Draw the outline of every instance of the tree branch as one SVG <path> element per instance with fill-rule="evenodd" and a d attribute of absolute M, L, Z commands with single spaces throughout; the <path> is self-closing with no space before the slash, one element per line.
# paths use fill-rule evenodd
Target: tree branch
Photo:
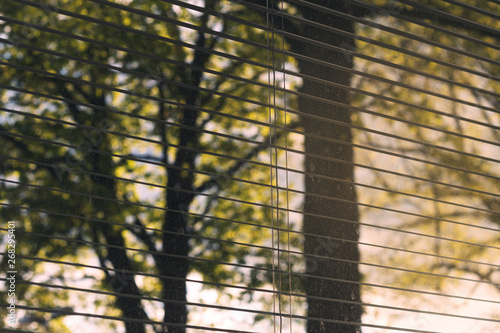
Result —
<path fill-rule="evenodd" d="M 412 6 L 414 9 L 409 10 L 403 9 L 400 13 L 414 18 L 425 19 L 429 19 L 433 22 L 439 23 L 441 25 L 447 26 L 460 29 L 464 29 L 477 35 L 484 37 L 492 37 L 500 41 L 500 31 L 497 30 L 466 19 L 460 19 L 455 16 L 438 9 L 434 8 L 430 12 L 427 6 L 411 0 L 398 0 L 402 3 Z"/>
<path fill-rule="evenodd" d="M 423 218 L 419 217 L 412 220 L 408 222 L 404 222 L 397 225 L 393 228 L 400 230 L 409 230 L 420 227 L 429 223 L 435 223 L 436 220 L 430 217 L 428 218 Z M 440 219 L 450 219 L 458 217 L 464 217 L 464 216 L 472 218 L 477 218 L 482 216 L 481 213 L 475 212 L 468 213 L 456 211 L 451 213 L 441 214 Z"/>
<path fill-rule="evenodd" d="M 26 156 L 32 156 L 31 152 L 28 148 L 28 146 L 21 141 L 16 140 L 15 138 L 10 135 L 6 134 L 10 132 L 4 127 L 5 126 L 0 125 L 0 135 L 19 149 L 23 151 Z"/>
<path fill-rule="evenodd" d="M 193 222 L 192 224 L 192 228 L 195 229 L 196 225 L 204 219 L 208 214 L 210 210 L 217 198 L 216 196 L 210 196 L 208 201 L 205 205 L 204 211 L 200 214 L 195 217 Z"/>
<path fill-rule="evenodd" d="M 154 253 L 157 253 L 158 251 L 152 240 L 150 235 L 146 232 L 146 228 L 139 218 L 140 217 L 135 217 L 134 224 L 135 225 L 127 225 L 127 229 L 138 238 L 147 246 L 148 250 Z"/>
<path fill-rule="evenodd" d="M 392 5 L 380 7 L 366 3 L 356 2 L 354 11 L 356 17 L 372 17 L 382 15 L 386 16 L 390 15 L 403 20 L 414 19 L 429 20 L 434 23 L 438 23 L 439 25 L 468 31 L 482 37 L 491 37 L 500 40 L 500 34 L 498 30 L 488 27 L 472 21 L 462 20 L 458 19 L 454 16 L 443 11 L 435 8 L 431 12 L 425 5 L 409 0 L 400 0 L 399 2 L 413 7 L 413 9 L 406 9 L 402 7 L 396 8 Z"/>
<path fill-rule="evenodd" d="M 299 30 L 296 25 L 291 22 L 288 18 L 281 16 L 281 10 L 279 7 L 278 3 L 273 2 L 275 1 L 270 2 L 272 8 L 268 8 L 269 1 L 263 0 L 254 0 L 251 2 L 240 0 L 229 0 L 229 1 L 244 5 L 255 10 L 260 13 L 263 18 L 267 21 L 268 17 L 270 16 L 275 29 L 287 32 L 296 35 L 300 35 Z M 289 45 L 295 43 L 294 41 L 289 41 Z M 296 43 L 301 43 L 297 41 Z M 273 10 L 270 12 L 268 11 Z"/>
<path fill-rule="evenodd" d="M 106 265 L 104 256 L 101 251 L 100 247 L 95 247 L 94 250 L 98 258 L 99 262 L 100 265 L 105 275 L 105 281 L 110 281 L 111 279 L 111 275 L 109 274 L 109 270 L 110 270 Z M 98 238 L 97 231 L 96 229 L 93 229 L 93 233 L 94 241 L 97 245 L 98 244 L 100 243 Z"/>
<path fill-rule="evenodd" d="M 218 91 L 219 88 L 222 84 L 227 83 L 228 78 L 224 75 L 224 74 L 228 75 L 234 72 L 237 68 L 241 67 L 244 63 L 240 61 L 241 62 L 234 62 L 232 63 L 221 71 L 222 75 L 219 75 L 217 79 L 213 81 L 215 82 L 210 89 L 212 91 Z M 212 100 L 215 96 L 214 94 L 208 94 L 203 98 L 202 99 L 200 105 L 205 105 Z M 234 89 L 231 90 L 234 91 Z"/>
<path fill-rule="evenodd" d="M 73 101 L 75 98 L 59 79 L 51 79 L 55 84 L 56 85 L 59 92 L 63 98 Z M 81 118 L 81 113 L 76 104 L 72 103 L 66 103 L 71 114 L 72 114 L 73 118 L 77 123 L 82 124 L 83 122 Z"/>
<path fill-rule="evenodd" d="M 491 268 L 485 273 L 480 272 L 479 270 L 471 267 L 465 266 L 459 266 L 455 264 L 451 263 L 443 263 L 439 264 L 435 264 L 432 268 L 445 268 L 449 270 L 455 270 L 476 275 L 481 281 L 485 281 L 486 282 L 491 283 L 492 286 L 496 288 L 499 293 L 500 291 L 500 284 L 496 283 L 492 280 L 491 275 L 497 271 L 497 270 Z"/>
<path fill-rule="evenodd" d="M 233 164 L 229 169 L 222 173 L 226 177 L 231 177 L 245 165 L 248 161 L 255 157 L 261 152 L 270 147 L 269 139 L 277 140 L 282 137 L 288 133 L 288 129 L 294 129 L 300 126 L 300 121 L 296 121 L 291 123 L 283 130 L 276 134 L 271 134 L 271 136 L 267 136 L 259 145 L 255 147 L 250 151 L 241 159 Z M 219 175 L 215 175 L 201 185 L 195 189 L 196 192 L 201 193 L 214 188 L 220 188 L 220 181 L 218 181 L 221 176 Z"/>
<path fill-rule="evenodd" d="M 15 138 L 7 133 L 11 133 L 0 125 L 0 136 L 10 142 L 20 150 L 24 155 L 22 156 L 33 157 L 34 155 L 27 145 L 20 141 L 15 139 Z M 57 158 L 50 159 L 44 158 L 45 163 L 44 165 L 36 164 L 36 168 L 35 171 L 41 168 L 46 169 L 54 178 L 59 180 L 60 175 L 56 172 L 55 168 L 58 167 L 58 163 L 66 161 L 64 158 L 57 159 Z M 35 161 L 40 160 L 35 158 Z M 2 157 L 3 160 L 6 157 Z"/>
<path fill-rule="evenodd" d="M 227 99 L 226 97 L 221 97 L 213 109 L 214 112 L 209 114 L 209 116 L 204 119 L 198 127 L 200 129 L 204 129 L 207 124 L 216 116 L 216 113 L 221 111 L 224 107 L 226 105 Z M 243 82 L 240 84 L 235 84 L 232 88 L 225 91 L 225 93 L 230 95 L 247 84 Z M 227 83 L 227 78 L 222 78 L 216 82 L 214 87 L 210 89 L 216 91 L 222 83 Z M 202 100 L 201 106 L 203 106 L 207 103 L 214 99 L 215 95 L 211 94 Z M 253 77 L 248 80 L 256 80 L 262 74 L 258 71 Z M 238 66 L 234 66 L 235 70 Z M 238 65 L 242 65 L 239 62 Z"/>
<path fill-rule="evenodd" d="M 167 116 L 164 103 L 160 101 L 158 105 L 158 115 L 160 120 L 165 121 L 167 118 Z M 162 155 L 159 161 L 165 163 L 167 166 L 169 162 L 168 153 L 168 148 L 166 144 L 162 144 Z M 167 136 L 167 132 L 165 123 L 160 123 L 160 134 L 162 143 L 168 143 Z M 157 86 L 158 90 L 159 96 L 162 100 L 165 100 L 163 89 L 163 82 L 159 81 Z"/>

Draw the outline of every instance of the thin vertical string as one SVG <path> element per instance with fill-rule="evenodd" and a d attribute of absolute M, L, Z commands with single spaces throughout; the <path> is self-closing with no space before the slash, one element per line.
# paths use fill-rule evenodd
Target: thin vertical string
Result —
<path fill-rule="evenodd" d="M 282 53 L 282 62 L 283 96 L 284 123 L 285 153 L 285 176 L 286 214 L 287 236 L 288 269 L 289 309 L 289 332 L 292 333 L 293 331 L 292 304 L 292 280 L 291 276 L 292 272 L 291 261 L 291 242 L 290 237 L 291 235 L 289 197 L 289 184 L 288 161 L 288 143 L 287 114 L 286 85 L 286 71 L 285 46 L 285 39 L 282 37 L 282 45 L 281 49 Z M 282 0 L 281 5 L 281 26 L 283 30 L 285 26 L 284 21 L 284 4 Z"/>
<path fill-rule="evenodd" d="M 275 13 L 274 6 L 274 0 L 271 0 L 271 37 L 272 46 L 271 50 L 272 54 L 272 73 L 273 113 L 273 120 L 272 125 L 274 140 L 274 156 L 273 164 L 275 167 L 274 173 L 275 179 L 276 207 L 276 219 L 274 222 L 274 229 L 276 233 L 276 244 L 277 266 L 274 271 L 277 272 L 277 288 L 278 292 L 277 295 L 278 303 L 279 325 L 279 331 L 282 332 L 283 325 L 282 306 L 282 298 L 281 294 L 282 288 L 281 262 L 280 249 L 280 232 L 279 227 L 280 215 L 280 197 L 279 186 L 278 163 L 278 144 L 277 129 L 279 118 L 277 105 L 276 76 L 277 74 L 275 64 L 276 60 L 275 49 L 275 38 L 274 17 Z"/>
<path fill-rule="evenodd" d="M 272 92 L 270 87 L 268 91 L 269 109 L 269 134 L 270 176 L 271 206 L 274 207 L 273 168 L 273 139 L 272 135 L 273 131 L 272 122 L 273 122 L 272 117 L 273 112 L 272 108 L 272 99 L 274 90 L 274 86 L 273 84 Z M 273 331 L 276 333 L 276 291 L 276 270 L 274 246 L 275 242 L 275 228 L 273 208 L 271 208 L 271 241 L 273 250 L 272 253 L 272 269 L 273 307 Z M 266 16 L 266 24 L 268 28 L 267 35 L 267 39 L 268 53 L 268 68 L 274 65 L 274 51 L 271 44 L 271 35 L 270 31 L 274 33 L 272 29 L 272 14 L 268 12 Z M 268 86 L 271 87 L 272 80 L 271 78 L 274 68 L 268 70 Z M 266 0 L 266 8 L 269 8 L 269 0 Z"/>

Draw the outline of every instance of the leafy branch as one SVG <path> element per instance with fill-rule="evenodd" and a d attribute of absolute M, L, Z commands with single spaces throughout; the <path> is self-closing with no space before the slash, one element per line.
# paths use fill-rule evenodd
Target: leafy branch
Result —
<path fill-rule="evenodd" d="M 251 150 L 242 158 L 241 158 L 225 171 L 218 175 L 213 176 L 195 189 L 196 193 L 202 193 L 209 190 L 214 189 L 221 189 L 220 179 L 222 174 L 225 177 L 231 177 L 245 166 L 249 160 L 251 160 L 257 156 L 261 152 L 268 148 L 273 147 L 273 142 L 275 142 L 279 139 L 287 134 L 289 129 L 295 129 L 300 126 L 300 121 L 296 121 L 291 123 L 285 128 L 275 134 L 272 134 L 268 136 L 258 145 Z"/>

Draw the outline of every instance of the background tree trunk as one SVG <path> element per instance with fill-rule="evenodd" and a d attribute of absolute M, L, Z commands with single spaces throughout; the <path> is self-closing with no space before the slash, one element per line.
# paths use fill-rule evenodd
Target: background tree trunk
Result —
<path fill-rule="evenodd" d="M 189 207 L 195 197 L 193 193 L 193 185 L 195 178 L 194 171 L 197 167 L 196 162 L 197 153 L 189 149 L 198 148 L 200 134 L 194 130 L 197 126 L 197 119 L 200 113 L 188 107 L 182 110 L 182 124 L 187 127 L 180 130 L 179 137 L 179 144 L 182 148 L 177 151 L 173 168 L 166 168 L 167 184 L 166 202 L 167 208 L 164 219 L 162 243 L 163 253 L 172 255 L 172 257 L 162 255 L 158 266 L 162 277 L 162 297 L 167 300 L 164 304 L 164 323 L 176 325 L 168 327 L 168 332 L 175 333 L 184 333 L 188 318 L 186 281 L 190 266 L 190 262 L 188 258 L 190 251 L 189 243 L 188 218 Z M 182 89 L 182 94 L 187 105 L 194 106 L 198 103 L 200 95 L 198 90 Z M 193 62 L 195 66 L 204 67 L 208 61 L 209 53 L 196 52 Z M 203 73 L 199 71 L 192 71 L 191 79 L 194 86 L 199 87 Z M 204 45 L 205 39 L 201 33 L 197 45 Z"/>
<path fill-rule="evenodd" d="M 306 293 L 308 297 L 308 317 L 307 332 L 360 332 L 359 325 L 346 325 L 338 322 L 361 322 L 362 306 L 351 302 L 360 302 L 360 275 L 357 263 L 361 257 L 356 243 L 359 237 L 357 197 L 354 186 L 348 183 L 326 179 L 321 176 L 353 181 L 353 150 L 351 146 L 327 141 L 326 139 L 336 139 L 348 143 L 352 142 L 350 112 L 345 108 L 327 104 L 308 97 L 300 97 L 299 102 L 300 110 L 307 114 L 342 122 L 347 125 L 340 125 L 309 117 L 302 117 L 305 134 L 305 170 L 314 176 L 306 176 L 305 185 L 307 194 L 305 200 L 304 209 L 303 232 L 310 234 L 305 236 L 304 250 L 306 257 L 306 270 L 309 277 L 306 283 Z M 353 65 L 352 56 L 346 53 L 336 52 L 321 46 L 305 45 L 292 42 L 292 51 L 323 61 L 350 69 Z M 301 73 L 347 86 L 350 86 L 351 76 L 350 72 L 333 69 L 306 60 L 298 59 L 299 66 Z M 349 104 L 349 92 L 344 89 L 333 87 L 320 83 L 304 80 L 301 92 L 307 95 L 345 104 Z M 302 35 L 310 40 L 354 50 L 354 42 L 352 38 L 337 35 L 322 28 L 305 26 Z M 354 31 L 353 22 L 343 20 L 332 15 L 307 8 L 301 9 L 304 18 L 322 24 L 350 32 Z M 322 4 L 329 8 L 345 12 L 349 10 L 343 3 L 336 1 L 326 1 Z M 328 236 L 351 242 L 328 240 L 313 235 Z M 325 139 L 319 139 L 310 135 L 319 135 Z M 340 159 L 342 163 L 327 158 Z M 317 299 L 313 297 L 329 298 L 327 300 Z M 354 222 L 342 222 L 348 220 Z"/>

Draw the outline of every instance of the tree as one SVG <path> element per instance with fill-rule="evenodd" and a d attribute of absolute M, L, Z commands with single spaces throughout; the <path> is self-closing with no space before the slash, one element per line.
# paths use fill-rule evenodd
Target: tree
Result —
<path fill-rule="evenodd" d="M 342 105 L 348 106 L 350 95 L 344 87 L 349 87 L 352 74 L 347 70 L 353 67 L 353 58 L 341 50 L 354 48 L 354 41 L 352 37 L 336 33 L 335 31 L 354 33 L 354 24 L 352 20 L 335 17 L 327 10 L 333 10 L 343 13 L 350 13 L 353 8 L 346 3 L 335 1 L 326 1 L 321 5 L 327 8 L 324 12 L 313 7 L 300 7 L 302 17 L 309 22 L 302 28 L 297 25 L 298 34 L 308 39 L 307 43 L 289 39 L 291 50 L 301 56 L 297 59 L 300 72 L 314 79 L 304 79 L 300 90 L 299 109 L 303 114 L 302 120 L 305 134 L 304 152 L 308 155 L 305 159 L 305 186 L 306 190 L 303 225 L 304 237 L 304 250 L 308 277 L 306 288 L 308 307 L 308 315 L 307 332 L 356 332 L 360 328 L 355 325 L 346 325 L 341 322 L 360 323 L 362 312 L 359 283 L 360 277 L 357 263 L 361 259 L 356 242 L 359 238 L 358 211 L 356 193 L 351 183 L 354 178 L 352 162 L 353 158 L 353 148 L 349 144 L 352 140 L 350 112 Z M 339 240 L 325 244 L 321 243 L 324 236 Z M 329 258 L 319 264 L 317 256 Z M 318 64 L 317 60 L 324 62 L 324 65 Z"/>
<path fill-rule="evenodd" d="M 492 160 L 468 151 L 464 138 L 480 137 L 477 141 L 496 145 L 493 130 L 480 135 L 478 129 L 466 130 L 467 122 L 476 123 L 481 116 L 473 116 L 473 121 L 463 117 L 448 126 L 445 118 L 457 118 L 456 96 L 471 94 L 485 102 L 485 106 L 475 102 L 483 111 L 483 126 L 493 128 L 495 113 L 491 113 L 497 104 L 493 86 L 478 89 L 474 87 L 494 84 L 495 78 L 492 51 L 486 45 L 499 38 L 493 14 L 484 15 L 488 10 L 469 11 L 469 4 L 444 4 L 436 6 L 432 3 L 405 1 L 404 5 L 383 1 L 376 2 L 323 1 L 319 4 L 304 1 L 294 7 L 301 19 L 280 16 L 281 4 L 276 4 L 274 21 L 277 28 L 284 30 L 286 39 L 297 60 L 300 71 L 304 76 L 299 103 L 305 135 L 305 169 L 311 176 L 306 178 L 306 193 L 303 229 L 306 233 L 304 251 L 309 272 L 323 278 L 312 278 L 305 288 L 308 298 L 308 332 L 349 330 L 341 321 L 361 322 L 358 263 L 359 252 L 356 246 L 359 239 L 358 216 L 356 194 L 353 189 L 351 115 L 355 116 L 357 128 L 370 129 L 369 121 L 386 122 L 381 126 L 405 139 L 409 133 L 418 132 L 415 139 L 425 143 L 416 148 L 360 130 L 354 143 L 367 149 L 359 150 L 361 165 L 378 165 L 365 157 L 375 155 L 383 163 L 392 156 L 404 157 L 411 152 L 410 158 L 427 164 L 419 179 L 428 179 L 427 184 L 406 181 L 408 188 L 402 192 L 400 183 L 391 186 L 386 174 L 374 173 L 378 190 L 372 199 L 366 194 L 359 203 L 363 206 L 393 209 L 395 196 L 405 205 L 410 197 L 434 201 L 434 211 L 427 213 L 421 209 L 417 216 L 437 216 L 412 223 L 412 227 L 430 224 L 435 226 L 438 238 L 447 231 L 459 232 L 467 220 L 452 221 L 453 216 L 469 217 L 470 211 L 493 223 L 497 220 L 491 191 L 480 190 L 478 182 L 471 182 L 470 170 L 488 183 L 498 178 L 492 172 Z M 479 279 L 491 284 L 496 268 L 486 265 L 475 269 L 476 258 L 483 258 L 487 249 L 499 242 L 494 236 L 483 240 L 481 245 L 462 258 L 458 253 L 468 253 L 465 242 L 452 250 L 463 261 L 460 265 L 442 261 L 428 267 L 425 262 L 419 270 L 442 274 L 455 271 L 475 274 Z M 452 113 L 435 112 L 439 107 L 429 105 L 436 90 L 448 86 L 450 90 L 442 95 L 450 101 Z M 472 57 L 473 62 L 461 77 L 452 74 L 454 65 L 446 65 L 452 58 L 462 65 L 463 55 Z M 423 126 L 445 133 L 437 149 L 429 149 L 429 142 L 436 141 Z M 323 247 L 319 241 L 325 234 L 350 245 Z M 419 36 L 419 28 L 436 27 L 430 43 Z M 356 86 L 351 89 L 353 55 L 363 75 L 356 75 Z M 422 43 L 431 45 L 431 56 L 438 60 L 429 63 L 429 55 L 418 51 Z M 475 205 L 464 205 L 456 196 L 472 196 L 477 200 Z M 445 183 L 461 185 L 453 188 L 472 188 L 472 191 L 450 191 Z M 403 71 L 399 80 L 387 79 L 403 67 L 411 69 L 407 72 Z M 396 29 L 407 33 L 382 35 L 378 31 L 396 31 L 392 25 L 396 21 Z M 356 91 L 354 107 L 349 107 L 349 91 Z M 495 229 L 490 223 L 483 221 L 477 224 L 478 228 Z M 459 38 L 450 49 L 450 36 L 464 38 L 463 44 Z M 477 49 L 478 40 L 481 48 L 476 56 L 464 50 Z M 444 215 L 437 206 L 446 205 L 450 216 Z M 435 256 L 441 256 L 441 241 L 437 241 Z M 485 2 L 484 7 L 495 13 L 495 5 Z M 398 248 L 404 249 L 408 238 L 402 237 Z M 433 188 L 426 194 L 420 194 L 425 185 Z M 439 44 L 447 51 L 445 60 L 440 59 L 442 51 Z M 325 259 L 318 271 L 318 254 Z M 407 174 L 413 175 L 416 167 L 412 163 Z M 355 31 L 362 36 L 354 36 L 354 21 L 360 23 Z M 422 88 L 417 83 L 423 76 L 426 80 Z M 388 275 L 392 281 L 398 273 L 391 271 Z M 386 164 L 380 164 L 379 169 L 392 169 Z M 334 305 L 329 299 L 345 301 Z M 471 79 L 470 72 L 478 75 L 479 79 Z M 428 286 L 431 282 L 423 278 L 422 284 Z M 389 193 L 389 197 L 380 195 L 380 190 Z M 424 76 L 414 70 L 424 68 Z M 377 59 L 372 54 L 381 54 L 382 61 Z M 411 42 L 416 48 L 407 52 Z M 410 34 L 418 39 L 404 38 Z M 328 278 L 341 279 L 334 283 Z M 395 114 L 386 114 L 390 110 L 395 110 Z M 356 324 L 349 328 L 356 331 Z M 476 58 L 488 59 L 478 62 Z"/>
<path fill-rule="evenodd" d="M 473 290 L 484 285 L 495 293 L 494 277 L 499 273 L 493 258 L 499 239 L 490 231 L 498 229 L 498 210 L 493 203 L 497 201 L 498 185 L 497 160 L 493 153 L 498 143 L 497 127 L 498 121 L 498 65 L 495 44 L 500 35 L 491 32 L 499 27 L 497 21 L 490 16 L 498 13 L 496 6 L 489 2 L 443 3 L 425 4 L 442 13 L 429 15 L 429 10 L 418 7 L 401 9 L 396 17 L 388 17 L 377 23 L 403 33 L 398 35 L 369 24 L 361 26 L 358 30 L 361 36 L 404 49 L 398 52 L 387 50 L 371 43 L 360 43 L 359 51 L 364 54 L 380 54 L 380 60 L 419 70 L 418 72 L 402 71 L 389 71 L 387 67 L 360 59 L 358 65 L 366 73 L 390 80 L 383 83 L 365 77 L 357 81 L 356 88 L 383 95 L 384 99 L 368 99 L 356 95 L 355 104 L 371 110 L 384 110 L 384 114 L 396 118 L 383 120 L 369 115 L 360 115 L 356 124 L 366 127 L 378 120 L 399 140 L 385 139 L 379 135 L 366 132 L 355 136 L 358 144 L 367 146 L 378 151 L 359 154 L 359 163 L 398 172 L 402 176 L 390 177 L 378 172 L 373 173 L 373 185 L 388 190 L 386 194 L 368 189 L 364 191 L 361 200 L 377 207 L 388 207 L 408 214 L 392 214 L 396 222 L 392 226 L 400 230 L 430 235 L 438 238 L 425 238 L 403 233 L 397 237 L 383 238 L 388 246 L 412 250 L 426 255 L 417 256 L 413 253 L 402 253 L 397 256 L 389 251 L 375 251 L 369 262 L 379 262 L 372 259 L 393 257 L 392 266 L 416 270 L 441 276 L 392 271 L 380 272 L 381 281 L 389 285 L 397 281 L 399 286 L 456 295 L 455 290 Z M 379 216 L 375 209 L 365 208 L 362 214 L 368 219 L 376 221 L 375 216 Z M 440 311 L 441 299 L 426 302 Z M 470 21 L 466 22 L 445 15 L 449 13 Z M 467 311 L 467 301 L 456 313 Z M 429 29 L 429 24 L 434 24 L 443 30 Z M 423 329 L 439 329 L 436 323 Z M 468 5 L 477 5 L 479 9 L 471 11 Z M 411 24 L 399 18 L 412 18 Z M 419 176 L 410 180 L 403 175 Z M 381 156 L 379 149 L 391 155 Z M 473 279 L 476 283 L 459 279 L 464 278 Z M 447 300 L 448 304 L 456 303 L 452 298 Z"/>
<path fill-rule="evenodd" d="M 84 278 L 97 280 L 92 287 L 112 292 L 116 300 L 104 299 L 105 314 L 113 315 L 119 309 L 127 332 L 147 332 L 147 321 L 164 322 L 170 332 L 184 332 L 187 320 L 186 277 L 191 270 L 201 273 L 206 286 L 220 286 L 223 281 L 260 287 L 271 276 L 270 247 L 264 246 L 269 236 L 260 232 L 259 220 L 267 223 L 276 210 L 268 205 L 258 209 L 252 203 L 269 202 L 269 161 L 265 159 L 270 147 L 283 141 L 283 134 L 268 123 L 268 83 L 260 79 L 267 73 L 267 53 L 250 44 L 228 42 L 224 36 L 237 35 L 255 44 L 267 45 L 266 35 L 211 14 L 222 9 L 218 1 L 208 2 L 196 11 L 166 3 L 147 1 L 132 7 L 118 3 L 59 1 L 48 5 L 14 2 L 2 9 L 4 20 L 2 31 L 8 38 L 4 38 L 2 75 L 3 101 L 2 142 L 10 153 L 2 160 L 1 173 L 6 185 L 2 189 L 4 219 L 23 220 L 17 241 L 24 245 L 20 255 L 77 263 L 83 254 L 96 258 L 103 275 L 93 274 Z M 40 297 L 46 290 L 28 284 L 17 295 L 32 307 L 50 308 L 62 304 L 72 295 L 52 284 L 59 297 Z M 25 259 L 22 270 L 28 282 L 44 266 Z M 252 254 L 263 258 L 252 273 L 236 268 L 245 264 Z M 70 280 L 61 268 L 45 282 Z M 150 308 L 157 302 L 163 302 L 163 318 L 159 319 Z M 157 189 L 146 196 L 141 189 L 145 185 Z M 141 275 L 155 290 L 136 280 Z M 231 241 L 261 246 L 234 246 Z M 140 297 L 154 297 L 148 305 Z M 237 7 L 231 12 L 237 16 L 242 9 Z M 253 133 L 248 134 L 248 123 L 253 125 Z M 240 61 L 230 54 L 249 60 Z M 46 320 L 38 317 L 39 324 Z"/>

